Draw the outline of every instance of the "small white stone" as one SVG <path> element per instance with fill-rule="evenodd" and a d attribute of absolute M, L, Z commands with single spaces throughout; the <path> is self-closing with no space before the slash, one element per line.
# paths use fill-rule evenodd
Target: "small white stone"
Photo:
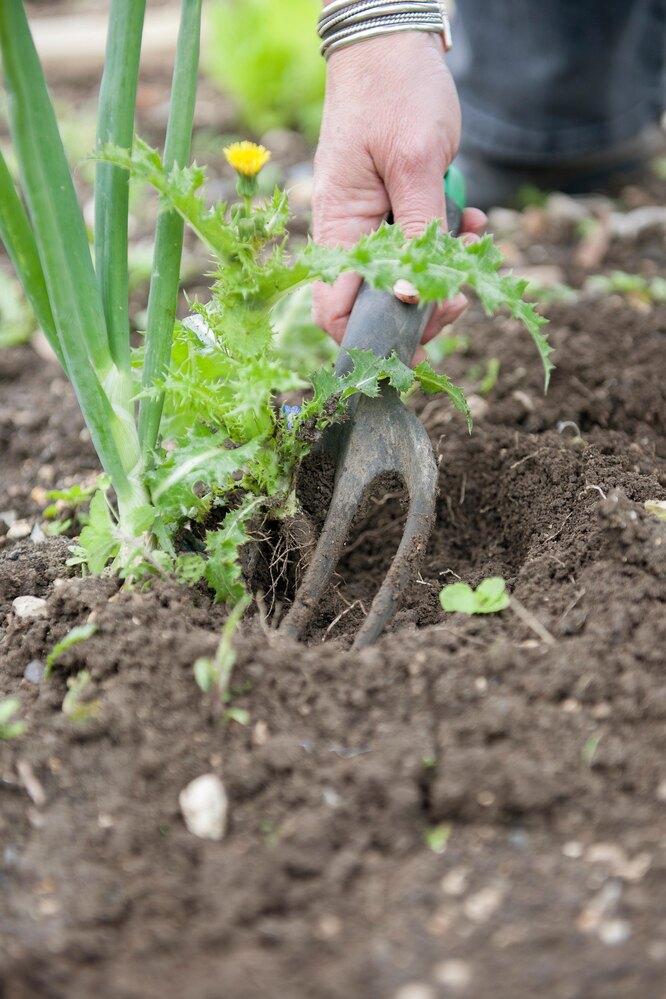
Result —
<path fill-rule="evenodd" d="M 435 991 L 428 985 L 424 983 L 409 983 L 401 987 L 394 995 L 394 999 L 436 999 Z"/>
<path fill-rule="evenodd" d="M 626 863 L 626 856 L 623 849 L 617 844 L 606 842 L 599 842 L 591 845 L 586 852 L 585 858 L 588 863 L 596 864 L 600 864 L 610 869 L 613 873 L 617 873 Z"/>
<path fill-rule="evenodd" d="M 14 615 L 18 618 L 28 619 L 33 618 L 46 618 L 48 615 L 48 606 L 46 600 L 30 595 L 24 595 L 15 598 L 12 603 L 12 608 Z"/>
<path fill-rule="evenodd" d="M 603 921 L 600 925 L 598 931 L 598 935 L 601 941 L 608 946 L 616 946 L 625 942 L 629 939 L 631 932 L 630 924 L 625 920 L 617 919 Z"/>
<path fill-rule="evenodd" d="M 482 923 L 487 921 L 499 907 L 502 901 L 503 893 L 500 887 L 493 885 L 489 885 L 467 899 L 464 904 L 464 911 L 467 918 L 474 922 Z"/>
<path fill-rule="evenodd" d="M 198 837 L 216 840 L 221 840 L 226 832 L 228 805 L 228 799 L 222 782 L 215 774 L 204 774 L 190 782 L 179 794 L 179 804 L 188 830 Z"/>
<path fill-rule="evenodd" d="M 647 229 L 655 227 L 666 229 L 666 206 L 642 206 L 626 213 L 620 212 L 613 212 L 610 217 L 610 227 L 612 235 L 620 238 L 629 239 L 635 238 Z"/>
<path fill-rule="evenodd" d="M 443 985 L 452 990 L 457 991 L 461 991 L 467 988 L 471 981 L 472 977 L 472 969 L 468 962 L 456 959 L 451 959 L 438 964 L 433 971 L 433 977 L 436 982 Z"/>
<path fill-rule="evenodd" d="M 559 221 L 578 222 L 589 217 L 589 212 L 585 205 L 570 196 L 557 192 L 549 194 L 545 204 L 547 214 L 551 219 Z"/>
<path fill-rule="evenodd" d="M 626 881 L 640 881 L 646 875 L 650 868 L 652 861 L 652 857 L 649 853 L 643 852 L 632 859 L 627 861 L 623 868 L 619 873 Z"/>
<path fill-rule="evenodd" d="M 580 914 L 576 922 L 577 928 L 583 932 L 598 931 L 601 924 L 612 920 L 613 914 L 620 900 L 622 892 L 622 883 L 616 880 L 609 880 L 603 884 L 599 891 L 589 902 Z"/>
<path fill-rule="evenodd" d="M 36 544 L 43 543 L 46 539 L 46 535 L 43 530 L 39 524 L 35 524 L 32 530 L 30 535 L 30 539 Z"/>
<path fill-rule="evenodd" d="M 342 802 L 342 800 L 338 793 L 331 787 L 324 787 L 322 790 L 322 796 L 325 803 L 331 808 L 337 808 Z"/>
<path fill-rule="evenodd" d="M 466 867 L 460 866 L 451 869 L 443 878 L 441 882 L 441 889 L 447 895 L 455 897 L 463 895 L 466 889 L 468 880 L 469 872 Z"/>
<path fill-rule="evenodd" d="M 581 843 L 574 840 L 572 840 L 565 843 L 562 847 L 562 851 L 563 855 L 571 859 L 579 859 L 583 853 L 583 847 Z"/>
<path fill-rule="evenodd" d="M 6 536 L 10 540 L 20 540 L 29 536 L 32 530 L 32 526 L 29 522 L 22 520 L 18 520 L 10 526 Z"/>

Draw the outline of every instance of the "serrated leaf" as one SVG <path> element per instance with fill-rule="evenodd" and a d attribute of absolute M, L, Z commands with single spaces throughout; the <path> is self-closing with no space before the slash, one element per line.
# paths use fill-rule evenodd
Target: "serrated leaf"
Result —
<path fill-rule="evenodd" d="M 387 358 L 377 357 L 372 351 L 355 348 L 346 350 L 353 362 L 352 371 L 343 378 L 344 389 L 342 398 L 346 398 L 357 392 L 373 398 L 378 395 L 381 381 L 387 380 L 391 386 L 400 392 L 406 392 L 414 382 L 414 372 L 394 354 Z"/>
<path fill-rule="evenodd" d="M 246 596 L 246 590 L 242 580 L 242 574 L 238 558 L 239 548 L 249 540 L 245 525 L 263 499 L 252 497 L 239 509 L 228 513 L 219 530 L 206 532 L 206 547 L 209 557 L 205 571 L 205 578 L 213 590 L 218 601 L 231 601 L 236 604 Z"/>
<path fill-rule="evenodd" d="M 371 397 L 376 397 L 379 393 L 379 385 L 383 361 L 370 351 L 351 348 L 347 352 L 354 363 L 352 371 L 344 377 L 345 388 L 342 397 L 346 398 L 353 394 L 358 393 Z"/>
<path fill-rule="evenodd" d="M 255 439 L 236 449 L 226 449 L 220 435 L 211 435 L 207 439 L 191 441 L 176 449 L 148 477 L 152 499 L 162 518 L 167 521 L 173 521 L 188 516 L 193 511 L 205 509 L 207 500 L 213 490 L 229 488 L 232 474 L 254 458 L 260 448 L 261 440 Z M 195 493 L 195 485 L 203 483 L 204 497 Z"/>
<path fill-rule="evenodd" d="M 467 400 L 462 389 L 454 384 L 446 375 L 435 372 L 429 361 L 424 360 L 415 367 L 414 374 L 423 391 L 429 394 L 444 392 L 451 400 L 455 408 L 466 416 L 468 430 L 471 434 L 472 426 L 472 417 Z"/>
<path fill-rule="evenodd" d="M 120 549 L 120 542 L 115 533 L 115 526 L 104 492 L 98 490 L 91 500 L 88 515 L 89 519 L 87 525 L 82 529 L 79 539 L 79 547 L 84 550 L 88 567 L 93 576 L 101 573 L 109 561 L 117 555 Z"/>
<path fill-rule="evenodd" d="M 382 359 L 381 366 L 381 375 L 388 379 L 390 385 L 394 388 L 401 394 L 407 392 L 413 384 L 415 379 L 415 372 L 407 365 L 403 363 L 397 355 L 394 353 L 387 358 Z"/>
<path fill-rule="evenodd" d="M 192 586 L 204 577 L 206 562 L 202 556 L 194 553 L 185 553 L 180 555 L 175 559 L 174 566 L 174 572 L 178 581 L 187 585 Z"/>
<path fill-rule="evenodd" d="M 311 380 L 313 389 L 313 401 L 317 409 L 320 409 L 322 405 L 335 395 L 342 392 L 345 386 L 344 380 L 329 369 L 320 369 L 311 376 Z"/>
<path fill-rule="evenodd" d="M 409 240 L 399 226 L 383 224 L 375 232 L 363 237 L 355 247 L 322 247 L 310 242 L 298 259 L 310 272 L 310 276 L 331 283 L 345 271 L 354 271 L 373 287 L 390 290 L 399 278 L 406 279 L 416 287 L 422 302 L 439 301 L 452 298 L 465 286 L 474 287 L 487 313 L 492 314 L 504 307 L 525 325 L 533 338 L 544 366 L 546 386 L 553 366 L 548 356 L 553 352 L 541 330 L 546 320 L 536 312 L 533 305 L 522 300 L 527 283 L 513 276 L 499 274 L 503 258 L 490 235 L 468 245 L 442 231 L 440 223 L 436 220 L 427 226 L 423 234 Z"/>

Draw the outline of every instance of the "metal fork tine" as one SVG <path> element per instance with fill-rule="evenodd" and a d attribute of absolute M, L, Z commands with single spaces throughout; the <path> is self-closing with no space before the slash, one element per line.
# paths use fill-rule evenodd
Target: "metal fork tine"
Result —
<path fill-rule="evenodd" d="M 353 519 L 357 511 L 366 482 L 350 479 L 343 480 L 340 476 L 336 483 L 325 523 L 303 580 L 298 588 L 294 602 L 279 630 L 295 640 L 302 634 L 329 581 L 339 559 Z"/>
<path fill-rule="evenodd" d="M 435 477 L 428 476 L 417 492 L 410 490 L 410 504 L 402 538 L 395 556 L 378 592 L 374 599 L 369 612 L 354 641 L 353 648 L 358 650 L 374 643 L 378 638 L 395 613 L 400 596 L 408 584 L 413 574 L 413 564 L 416 558 L 420 559 L 426 547 L 435 517 L 436 491 L 436 468 Z M 425 494 L 425 489 L 429 489 L 429 493 Z"/>
<path fill-rule="evenodd" d="M 354 642 L 354 648 L 361 648 L 375 641 L 395 612 L 399 598 L 412 575 L 414 563 L 424 549 L 433 524 L 437 489 L 437 469 L 428 435 L 418 419 L 404 407 L 395 391 L 386 387 L 378 399 L 360 399 L 354 422 L 338 428 L 338 468 L 332 500 L 321 535 L 293 605 L 279 629 L 290 637 L 298 638 L 303 632 L 328 583 L 339 558 L 364 492 L 383 471 L 397 472 L 402 479 L 409 495 L 409 509 L 402 539 L 388 573 L 373 602 L 369 613 Z"/>

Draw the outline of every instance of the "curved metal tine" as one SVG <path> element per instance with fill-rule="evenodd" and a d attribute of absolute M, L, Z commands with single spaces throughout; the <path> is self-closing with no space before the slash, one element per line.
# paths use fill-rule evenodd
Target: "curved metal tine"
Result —
<path fill-rule="evenodd" d="M 360 476 L 341 475 L 337 478 L 326 519 L 303 580 L 297 590 L 293 604 L 278 630 L 294 639 L 300 638 L 326 587 L 337 564 L 368 480 Z"/>
<path fill-rule="evenodd" d="M 417 433 L 415 423 L 423 434 L 422 446 L 410 455 L 400 454 L 408 460 L 398 462 L 397 470 L 403 479 L 409 495 L 409 507 L 401 541 L 390 567 L 372 603 L 370 610 L 353 643 L 353 648 L 357 650 L 373 644 L 379 637 L 396 612 L 401 594 L 412 579 L 414 561 L 420 558 L 425 550 L 435 519 L 438 471 L 427 434 L 420 423 L 413 417 L 414 422 L 410 428 L 412 434 Z"/>

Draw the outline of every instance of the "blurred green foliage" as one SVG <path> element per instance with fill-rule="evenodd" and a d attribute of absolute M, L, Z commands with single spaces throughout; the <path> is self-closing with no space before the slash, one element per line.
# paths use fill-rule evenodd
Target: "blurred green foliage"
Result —
<path fill-rule="evenodd" d="M 0 348 L 9 347 L 28 341 L 35 329 L 35 321 L 31 310 L 25 299 L 20 285 L 15 278 L 0 270 Z"/>
<path fill-rule="evenodd" d="M 210 4 L 206 29 L 203 64 L 208 76 L 236 100 L 244 124 L 257 134 L 274 127 L 298 127 L 312 142 L 316 139 L 320 123 L 325 81 L 325 64 L 319 53 L 316 22 L 321 6 L 319 0 L 217 0 Z"/>

